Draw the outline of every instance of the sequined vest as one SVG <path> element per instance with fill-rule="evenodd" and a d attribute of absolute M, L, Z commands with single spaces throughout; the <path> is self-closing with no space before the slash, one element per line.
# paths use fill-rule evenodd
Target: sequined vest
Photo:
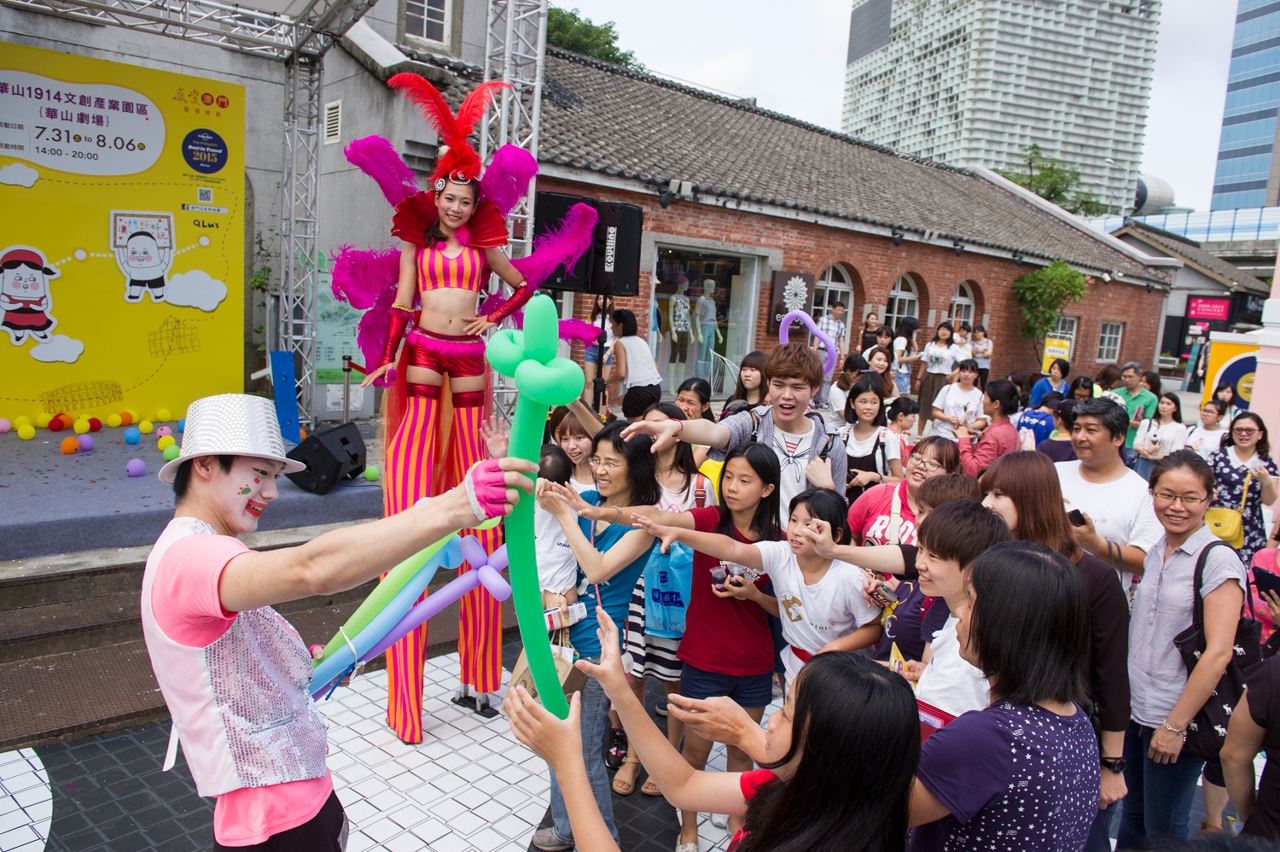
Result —
<path fill-rule="evenodd" d="M 185 646 L 168 637 L 157 622 L 151 605 L 153 581 L 161 559 L 174 542 L 189 535 L 217 533 L 205 523 L 191 518 L 174 518 L 160 537 L 148 558 L 142 586 L 141 614 L 144 636 L 152 665 L 200 796 L 217 796 L 243 787 L 260 787 L 320 777 L 326 774 L 327 737 L 323 720 L 307 690 L 313 668 L 309 653 L 295 630 L 270 607 L 238 613 L 230 627 L 216 640 L 202 649 Z M 177 755 L 172 741 L 166 770 Z"/>

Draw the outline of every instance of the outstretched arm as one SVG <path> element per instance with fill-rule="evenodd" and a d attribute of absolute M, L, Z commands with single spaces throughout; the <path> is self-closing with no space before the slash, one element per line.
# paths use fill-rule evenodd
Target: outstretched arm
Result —
<path fill-rule="evenodd" d="M 692 420 L 639 421 L 631 424 L 623 431 L 623 437 L 628 440 L 638 434 L 647 434 L 653 438 L 652 452 L 657 453 L 675 441 L 680 440 L 693 444 L 725 449 L 728 445 L 731 435 L 729 428 L 720 423 L 714 423 L 700 418 Z"/>
<path fill-rule="evenodd" d="M 621 508 L 597 506 L 588 503 L 574 490 L 558 483 L 550 482 L 546 487 L 552 499 L 559 500 L 568 505 L 572 511 L 580 516 L 594 521 L 618 523 L 630 526 L 636 526 L 635 517 L 643 517 L 658 525 L 678 527 L 684 529 L 692 530 L 696 526 L 691 512 L 672 513 L 663 511 L 651 506 L 638 506 Z"/>
<path fill-rule="evenodd" d="M 611 700 L 627 732 L 629 743 L 668 802 L 677 809 L 738 815 L 746 813 L 746 802 L 740 790 L 740 773 L 695 771 L 651 720 L 643 705 L 632 691 L 622 667 L 617 627 L 602 607 L 597 612 L 602 652 L 600 664 L 595 666 L 582 659 L 576 666 L 598 680 Z"/>
<path fill-rule="evenodd" d="M 264 552 L 248 551 L 233 558 L 222 571 L 218 587 L 221 605 L 228 612 L 246 611 L 315 595 L 327 595 L 353 588 L 384 573 L 406 558 L 460 529 L 473 526 L 478 522 L 463 484 L 440 496 L 422 501 L 399 513 L 381 520 L 331 531 L 301 546 Z M 476 478 L 476 489 L 491 517 L 510 513 L 523 494 L 532 492 L 533 482 L 527 474 L 536 473 L 536 466 L 520 458 L 508 458 L 483 463 L 467 474 Z M 489 503 L 485 493 L 505 502 Z"/>
<path fill-rule="evenodd" d="M 714 558 L 735 563 L 758 570 L 763 570 L 763 560 L 759 549 L 750 544 L 736 541 L 728 536 L 657 524 L 641 515 L 635 515 L 632 520 L 637 528 L 645 531 L 655 538 L 660 539 L 662 548 L 665 553 L 672 541 L 677 541 Z"/>
<path fill-rule="evenodd" d="M 813 543 L 815 551 L 824 559 L 837 559 L 871 571 L 882 573 L 901 575 L 905 572 L 905 565 L 901 548 L 889 546 L 871 547 L 833 543 L 830 523 L 814 518 L 800 531 L 801 535 Z"/>

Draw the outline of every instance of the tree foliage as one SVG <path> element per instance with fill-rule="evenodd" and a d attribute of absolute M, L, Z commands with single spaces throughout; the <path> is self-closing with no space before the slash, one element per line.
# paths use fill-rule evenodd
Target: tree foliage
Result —
<path fill-rule="evenodd" d="M 1043 198 L 1073 213 L 1085 216 L 1100 216 L 1109 212 L 1109 207 L 1098 200 L 1095 194 L 1081 189 L 1081 176 L 1077 167 L 1044 154 L 1038 144 L 1033 144 L 1024 149 L 1023 170 L 996 170 L 1003 176 Z"/>
<path fill-rule="evenodd" d="M 617 45 L 618 35 L 613 21 L 597 24 L 581 15 L 577 9 L 567 10 L 552 6 L 549 10 L 547 36 L 548 43 L 574 52 L 612 63 L 638 69 L 644 67 L 635 60 L 633 52 L 621 50 Z"/>
<path fill-rule="evenodd" d="M 1020 277 L 1013 283 L 1012 290 L 1023 316 L 1023 321 L 1019 330 L 1019 337 L 1030 340 L 1039 360 L 1042 339 L 1055 333 L 1062 310 L 1069 304 L 1081 302 L 1087 292 L 1087 277 L 1062 260 L 1056 260 L 1050 266 L 1039 268 Z"/>

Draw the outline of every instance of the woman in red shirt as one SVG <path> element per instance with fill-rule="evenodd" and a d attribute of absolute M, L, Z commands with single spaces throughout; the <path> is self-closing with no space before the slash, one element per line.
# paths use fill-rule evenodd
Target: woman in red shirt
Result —
<path fill-rule="evenodd" d="M 742 827 L 728 847 L 735 852 L 782 850 L 789 852 L 846 852 L 850 850 L 901 852 L 906 847 L 911 785 L 920 749 L 920 728 L 913 690 L 900 676 L 852 653 L 835 651 L 815 655 L 801 670 L 783 708 L 770 717 L 767 733 L 753 724 L 741 732 L 762 759 L 761 769 L 745 773 L 696 771 L 676 752 L 629 688 L 617 648 L 617 628 L 602 610 L 598 613 L 604 651 L 598 667 L 579 660 L 578 668 L 599 679 L 631 735 L 631 742 L 668 801 L 678 809 L 746 815 Z M 563 791 L 578 848 L 615 852 L 619 849 L 598 811 L 584 767 L 579 729 L 579 697 L 574 694 L 568 720 L 557 720 L 520 686 L 505 699 L 514 735 L 550 763 Z"/>
<path fill-rule="evenodd" d="M 1009 380 L 995 380 L 988 384 L 982 400 L 983 414 L 992 421 L 975 444 L 972 439 L 976 434 L 965 425 L 955 427 L 962 468 L 966 475 L 977 478 L 996 458 L 1019 450 L 1017 431 L 1009 420 L 1010 415 L 1017 412 L 1019 404 L 1017 387 Z"/>

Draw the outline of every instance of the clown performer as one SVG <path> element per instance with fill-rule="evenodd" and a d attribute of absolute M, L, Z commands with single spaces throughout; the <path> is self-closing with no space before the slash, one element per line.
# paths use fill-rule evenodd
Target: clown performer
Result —
<path fill-rule="evenodd" d="M 536 465 L 516 458 L 485 461 L 468 470 L 460 486 L 380 521 L 331 531 L 301 546 L 263 552 L 250 551 L 235 536 L 256 531 L 259 519 L 277 495 L 276 478 L 304 467 L 287 458 L 272 401 L 248 395 L 228 394 L 197 399 L 189 408 L 181 454 L 161 468 L 159 479 L 173 486 L 177 510 L 148 557 L 142 585 L 141 616 L 149 657 L 173 722 L 165 769 L 173 767 L 180 741 L 200 796 L 216 798 L 213 827 L 216 846 L 335 852 L 345 847 L 346 819 L 326 766 L 326 724 L 308 693 L 313 661 L 300 636 L 271 606 L 315 595 L 329 595 L 361 585 L 458 529 L 510 513 L 524 491 L 530 492 Z"/>
<path fill-rule="evenodd" d="M 416 74 L 398 74 L 388 82 L 418 105 L 442 142 L 429 192 L 417 191 L 413 173 L 381 136 L 355 140 L 345 152 L 349 160 L 376 179 L 395 211 L 390 232 L 401 240 L 397 274 L 381 290 L 359 279 L 376 280 L 376 267 L 392 257 L 345 247 L 335 261 L 334 292 L 357 308 L 368 308 L 358 338 L 370 369 L 363 384 L 391 385 L 384 397 L 385 456 L 384 507 L 387 518 L 454 484 L 483 454 L 487 372 L 482 334 L 516 312 L 530 299 L 535 287 L 563 257 L 567 245 L 575 259 L 590 243 L 596 214 L 571 213 L 550 249 L 512 263 L 501 250 L 509 238 L 504 216 L 527 191 L 537 168 L 532 156 L 510 145 L 499 149 L 481 181 L 481 162 L 467 138 L 502 82 L 477 85 L 454 115 L 437 90 Z M 478 588 L 462 599 L 459 618 L 460 696 L 480 710 L 501 684 L 501 604 Z M 422 742 L 422 681 L 428 630 L 424 623 L 388 650 L 388 724 L 405 743 Z M 505 302 L 495 298 L 476 308 L 492 271 L 515 291 Z M 487 553 L 499 546 L 499 529 L 474 531 Z M 440 398 L 444 378 L 448 376 L 450 399 Z"/>
<path fill-rule="evenodd" d="M 12 247 L 0 255 L 0 312 L 4 313 L 0 324 L 9 334 L 13 345 L 21 345 L 28 336 L 40 343 L 50 340 L 50 331 L 58 322 L 51 316 L 52 304 L 48 281 L 61 273 L 48 265 L 40 251 L 26 247 Z"/>

